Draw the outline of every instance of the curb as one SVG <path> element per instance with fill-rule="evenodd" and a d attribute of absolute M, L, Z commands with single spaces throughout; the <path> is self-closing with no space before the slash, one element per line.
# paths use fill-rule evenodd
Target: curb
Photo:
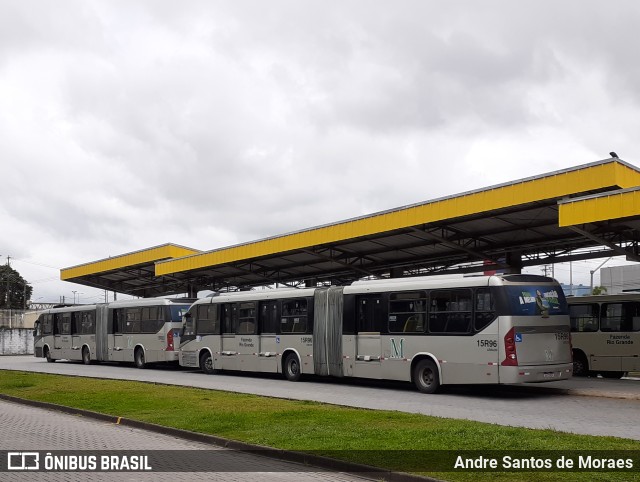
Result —
<path fill-rule="evenodd" d="M 270 458 L 281 461 L 314 467 L 335 472 L 342 472 L 349 473 L 366 478 L 391 482 L 442 482 L 438 479 L 388 470 L 376 467 L 339 460 L 321 456 L 256 445 L 224 438 L 217 436 L 199 433 L 101 413 L 44 402 L 20 398 L 0 393 L 0 400 L 16 403 L 37 408 L 52 410 L 73 415 L 78 415 L 100 421 L 144 430 L 187 440 L 221 447 L 232 450 Z"/>
<path fill-rule="evenodd" d="M 525 391 L 529 393 L 562 395 L 581 396 L 600 398 L 617 399 L 636 400 L 640 400 L 640 393 L 620 392 L 604 391 L 600 389 L 592 388 L 565 388 L 543 387 L 538 387 L 521 385 L 512 386 L 510 387 L 517 387 L 520 392 Z M 500 391 L 504 393 L 514 393 L 508 389 L 510 386 L 503 386 Z"/>

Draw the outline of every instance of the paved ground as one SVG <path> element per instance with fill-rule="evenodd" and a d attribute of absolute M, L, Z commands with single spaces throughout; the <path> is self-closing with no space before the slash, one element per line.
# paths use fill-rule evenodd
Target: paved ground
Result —
<path fill-rule="evenodd" d="M 86 366 L 77 363 L 61 362 L 49 364 L 44 360 L 29 356 L 0 357 L 0 369 L 21 370 L 117 379 L 140 380 L 294 399 L 311 400 L 348 406 L 401 411 L 443 417 L 467 419 L 511 426 L 554 429 L 560 431 L 592 435 L 607 435 L 640 440 L 640 425 L 636 422 L 640 410 L 640 380 L 573 379 L 568 381 L 522 387 L 459 387 L 447 389 L 442 395 L 421 395 L 408 384 L 316 378 L 298 383 L 291 383 L 274 376 L 218 375 L 208 376 L 199 372 L 174 369 L 139 370 L 132 367 L 109 364 Z"/>
<path fill-rule="evenodd" d="M 146 450 L 172 450 L 168 464 L 172 464 L 174 459 L 181 456 L 179 451 L 218 451 L 213 455 L 224 454 L 223 458 L 215 457 L 219 464 L 222 459 L 226 467 L 224 472 L 196 472 L 108 473 L 104 472 L 62 473 L 40 473 L 6 472 L 0 474 L 1 481 L 28 481 L 45 480 L 54 482 L 79 480 L 86 481 L 195 481 L 202 480 L 225 481 L 361 481 L 366 480 L 351 475 L 326 472 L 310 472 L 308 468 L 263 457 L 256 456 L 137 429 L 17 404 L 0 401 L 0 451 L 38 451 L 65 450 L 75 454 L 82 450 L 130 450 L 136 453 Z"/>

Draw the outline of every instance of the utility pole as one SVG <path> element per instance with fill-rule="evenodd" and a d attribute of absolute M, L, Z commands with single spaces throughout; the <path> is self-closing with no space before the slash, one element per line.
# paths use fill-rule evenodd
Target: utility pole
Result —
<path fill-rule="evenodd" d="M 612 257 L 610 257 L 607 259 L 599 265 L 596 269 L 592 270 L 590 270 L 590 295 L 593 294 L 593 279 L 594 273 L 601 269 L 603 265 L 612 259 Z"/>

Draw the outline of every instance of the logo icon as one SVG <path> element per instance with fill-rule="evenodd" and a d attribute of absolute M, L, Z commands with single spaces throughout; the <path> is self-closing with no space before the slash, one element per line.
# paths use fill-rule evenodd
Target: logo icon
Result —
<path fill-rule="evenodd" d="M 518 333 L 516 333 L 515 336 L 515 342 L 522 342 L 522 334 Z"/>
<path fill-rule="evenodd" d="M 39 470 L 39 452 L 7 452 L 7 466 L 8 470 L 13 471 Z"/>

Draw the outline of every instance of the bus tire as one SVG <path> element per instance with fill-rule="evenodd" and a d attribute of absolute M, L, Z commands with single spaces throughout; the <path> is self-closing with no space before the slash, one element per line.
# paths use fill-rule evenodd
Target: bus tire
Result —
<path fill-rule="evenodd" d="M 413 370 L 413 382 L 416 387 L 421 393 L 430 394 L 436 393 L 440 386 L 439 375 L 436 364 L 430 359 L 423 359 L 418 361 Z"/>
<path fill-rule="evenodd" d="M 82 351 L 82 360 L 85 365 L 90 365 L 91 363 L 90 352 L 88 348 L 86 347 L 84 347 Z"/>
<path fill-rule="evenodd" d="M 209 352 L 205 350 L 200 356 L 199 361 L 200 359 L 200 367 L 203 372 L 208 375 L 215 374 L 215 370 L 212 356 Z"/>
<path fill-rule="evenodd" d="M 626 372 L 620 371 L 608 371 L 606 372 L 600 372 L 603 377 L 603 378 L 612 379 L 619 379 L 625 376 Z"/>
<path fill-rule="evenodd" d="M 573 376 L 578 377 L 584 377 L 589 375 L 588 362 L 585 355 L 581 352 L 574 352 L 573 359 Z"/>
<path fill-rule="evenodd" d="M 144 369 L 146 365 L 145 358 L 144 350 L 139 347 L 135 349 L 134 356 L 134 361 L 136 368 L 143 369 Z"/>
<path fill-rule="evenodd" d="M 52 363 L 56 361 L 54 358 L 52 358 L 49 348 L 45 348 L 45 352 L 44 355 L 48 363 Z"/>
<path fill-rule="evenodd" d="M 293 353 L 289 353 L 285 359 L 283 368 L 284 368 L 283 372 L 285 377 L 288 381 L 299 381 L 301 377 L 301 373 L 300 362 L 297 355 Z"/>

